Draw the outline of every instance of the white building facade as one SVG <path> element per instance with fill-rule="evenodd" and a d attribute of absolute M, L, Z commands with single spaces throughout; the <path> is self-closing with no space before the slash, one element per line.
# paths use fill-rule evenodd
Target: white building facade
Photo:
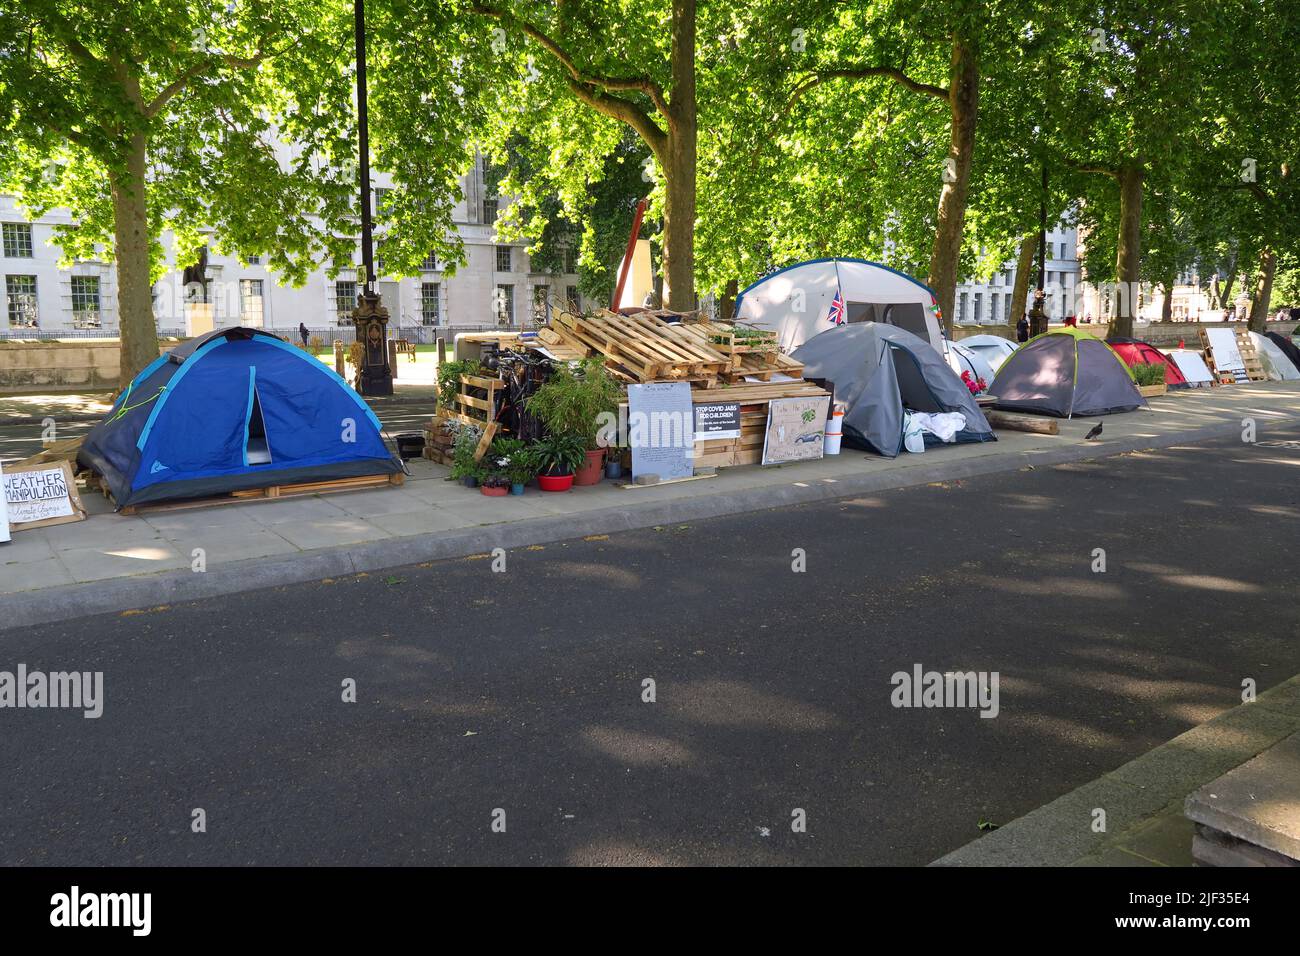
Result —
<path fill-rule="evenodd" d="M 383 274 L 382 262 L 375 262 L 379 289 L 395 337 L 426 338 L 440 328 L 522 327 L 545 320 L 553 304 L 579 301 L 576 247 L 564 250 L 562 273 L 535 271 L 523 243 L 496 242 L 493 223 L 502 200 L 486 194 L 483 159 L 477 159 L 473 170 L 462 179 L 462 197 L 453 216 L 468 261 L 452 276 L 431 256 L 415 278 Z M 154 286 L 154 311 L 160 332 L 184 335 L 196 306 L 206 312 L 215 326 L 261 326 L 293 337 L 301 323 L 317 334 L 350 328 L 350 313 L 356 301 L 361 253 L 359 239 L 351 263 L 341 264 L 333 280 L 322 262 L 301 287 L 286 286 L 256 257 L 247 262 L 209 250 L 204 285 L 194 282 L 186 289 L 183 269 L 175 268 Z M 55 210 L 31 223 L 10 197 L 0 195 L 0 269 L 6 310 L 0 332 L 12 337 L 35 335 L 114 336 L 118 328 L 116 271 L 112 262 L 88 261 L 61 267 L 62 250 L 54 242 L 54 227 L 72 222 L 68 210 Z M 392 182 L 377 174 L 373 209 Z M 170 247 L 170 236 L 163 235 L 164 247 Z"/>
<path fill-rule="evenodd" d="M 958 325 L 1015 325 L 1020 317 L 1010 314 L 1017 264 L 1014 260 L 1006 263 L 986 281 L 959 283 L 956 290 L 953 321 Z M 1079 242 L 1078 229 L 1062 224 L 1046 232 L 1047 263 L 1045 279 L 1046 307 L 1051 318 L 1058 321 L 1073 313 L 1071 304 L 1078 301 L 1080 287 Z M 1033 293 L 1037 286 L 1037 258 L 1034 259 L 1029 282 L 1026 309 L 1032 306 Z"/>

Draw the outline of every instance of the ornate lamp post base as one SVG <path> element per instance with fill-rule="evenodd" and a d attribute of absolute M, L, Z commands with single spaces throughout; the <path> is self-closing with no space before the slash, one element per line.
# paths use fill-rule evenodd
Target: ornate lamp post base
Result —
<path fill-rule="evenodd" d="M 379 295 L 358 295 L 358 305 L 353 317 L 358 342 L 362 344 L 364 349 L 363 361 L 358 371 L 358 391 L 365 396 L 393 395 L 394 391 L 392 370 L 388 358 L 387 327 L 389 316 L 388 310 L 381 305 Z"/>

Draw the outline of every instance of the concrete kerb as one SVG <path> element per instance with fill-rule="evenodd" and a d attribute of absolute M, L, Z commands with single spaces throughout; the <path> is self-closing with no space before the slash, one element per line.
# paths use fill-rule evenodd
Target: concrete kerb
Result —
<path fill-rule="evenodd" d="M 800 483 L 797 470 L 792 467 L 790 483 L 638 504 L 630 497 L 629 506 L 471 527 L 317 550 L 297 555 L 246 560 L 200 574 L 178 571 L 59 586 L 5 596 L 6 613 L 0 631 L 84 616 L 237 593 L 486 552 L 496 547 L 511 548 L 802 504 L 1036 467 L 1045 467 L 1225 437 L 1241 433 L 1238 421 L 1154 436 L 1140 436 L 1057 448 L 969 457 L 857 475 L 839 475 L 833 483 L 813 479 Z M 1281 415 L 1267 420 L 1268 427 L 1300 422 L 1297 416 Z"/>
<path fill-rule="evenodd" d="M 930 866 L 1066 866 L 1097 855 L 1122 842 L 1128 834 L 1157 815 L 1172 811 L 1181 812 L 1185 796 L 1300 730 L 1300 674 L 1260 695 L 1256 702 L 1239 705 L 1085 785 L 934 861 Z M 1106 831 L 1094 833 L 1092 812 L 1096 807 L 1106 810 Z"/>

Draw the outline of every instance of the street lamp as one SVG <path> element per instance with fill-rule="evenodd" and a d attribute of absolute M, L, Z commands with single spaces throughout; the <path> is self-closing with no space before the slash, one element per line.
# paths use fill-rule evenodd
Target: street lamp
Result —
<path fill-rule="evenodd" d="M 364 0 L 354 0 L 359 146 L 359 176 L 363 269 L 362 286 L 354 316 L 357 340 L 364 348 L 363 360 L 358 372 L 359 391 L 364 395 L 393 395 L 393 378 L 388 352 L 387 329 L 389 314 L 376 290 L 376 279 L 374 268 L 372 219 L 371 220 L 366 52 L 364 25 Z"/>

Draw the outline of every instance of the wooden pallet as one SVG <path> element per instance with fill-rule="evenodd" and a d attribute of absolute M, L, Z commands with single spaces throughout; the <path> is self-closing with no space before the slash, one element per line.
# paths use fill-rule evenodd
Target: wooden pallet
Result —
<path fill-rule="evenodd" d="M 60 461 L 68 461 L 75 471 L 77 457 L 85 436 L 83 435 L 55 442 L 45 446 L 43 450 L 34 455 L 19 461 L 12 463 L 6 467 L 13 469 L 34 465 L 51 464 Z"/>
<path fill-rule="evenodd" d="M 1248 325 L 1234 329 L 1238 350 L 1242 356 L 1246 368 L 1247 376 L 1250 381 L 1267 381 L 1268 377 L 1254 342 L 1249 332 Z"/>
<path fill-rule="evenodd" d="M 665 381 L 694 381 L 705 385 L 717 380 L 719 374 L 731 368 L 731 357 L 707 346 L 700 335 L 677 323 L 668 323 L 653 315 L 641 314 L 627 316 L 604 311 L 594 316 L 579 316 L 566 312 L 556 314 L 548 328 L 549 334 L 539 336 L 545 344 L 554 339 L 585 355 L 604 357 L 608 367 L 624 380 L 636 382 Z"/>
<path fill-rule="evenodd" d="M 382 487 L 403 485 L 406 476 L 399 472 L 394 474 L 361 476 L 312 482 L 295 483 L 235 491 L 226 495 L 201 498 L 157 502 L 123 507 L 119 510 L 120 514 L 129 515 L 198 508 L 249 501 L 353 491 Z M 88 487 L 99 487 L 108 499 L 113 500 L 106 482 L 100 475 L 92 475 Z"/>
<path fill-rule="evenodd" d="M 481 460 L 497 433 L 499 425 L 494 418 L 496 411 L 496 391 L 505 385 L 500 379 L 461 374 L 457 393 L 450 408 L 438 407 L 435 418 L 453 420 L 481 429 L 481 436 L 476 448 L 475 461 Z M 486 398 L 469 394 L 470 389 L 486 390 Z"/>
<path fill-rule="evenodd" d="M 1266 381 L 1267 377 L 1258 354 L 1245 323 L 1236 323 L 1234 327 L 1234 336 L 1245 367 L 1244 370 L 1228 369 L 1220 369 L 1215 359 L 1213 348 L 1206 330 L 1197 329 L 1205 360 L 1217 384 L 1240 384 L 1252 381 Z"/>

